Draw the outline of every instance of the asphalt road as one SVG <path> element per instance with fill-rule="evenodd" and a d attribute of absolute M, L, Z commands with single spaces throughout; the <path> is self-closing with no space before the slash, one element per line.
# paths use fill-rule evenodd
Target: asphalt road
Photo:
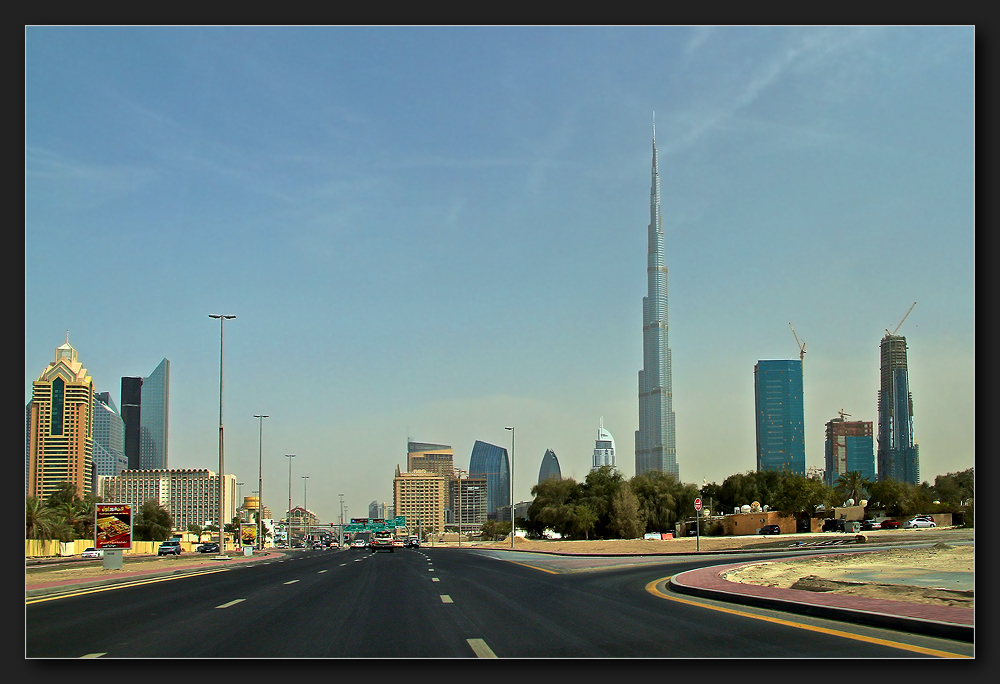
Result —
<path fill-rule="evenodd" d="M 893 632 L 787 617 L 779 621 L 766 611 L 720 609 L 708 601 L 672 600 L 649 590 L 649 584 L 675 573 L 721 562 L 707 557 L 665 560 L 661 563 L 561 574 L 501 559 L 497 552 L 425 548 L 374 554 L 348 550 L 292 552 L 283 560 L 28 603 L 25 608 L 27 658 L 245 658 L 473 658 L 477 657 L 654 658 L 896 658 L 930 656 L 947 652 L 968 654 L 968 646 Z"/>

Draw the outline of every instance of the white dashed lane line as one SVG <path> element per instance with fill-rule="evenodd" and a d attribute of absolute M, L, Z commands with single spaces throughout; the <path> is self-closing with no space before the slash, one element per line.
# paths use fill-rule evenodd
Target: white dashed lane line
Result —
<path fill-rule="evenodd" d="M 483 639 L 467 639 L 467 642 L 478 658 L 498 658 L 488 646 Z"/>
<path fill-rule="evenodd" d="M 218 609 L 222 609 L 230 607 L 239 603 L 246 600 L 241 598 L 226 603 L 215 607 Z"/>
<path fill-rule="evenodd" d="M 106 652 L 101 652 L 103 653 L 91 653 L 80 657 L 83 659 L 91 659 L 98 658 L 106 654 Z"/>
<path fill-rule="evenodd" d="M 442 603 L 453 603 L 453 601 L 449 595 L 440 595 L 440 596 Z"/>
<path fill-rule="evenodd" d="M 296 579 L 295 579 L 290 581 L 284 582 L 285 585 L 287 585 L 298 582 L 300 580 Z"/>
<path fill-rule="evenodd" d="M 441 581 L 438 579 L 440 578 L 434 577 L 430 579 L 433 582 L 437 582 Z"/>

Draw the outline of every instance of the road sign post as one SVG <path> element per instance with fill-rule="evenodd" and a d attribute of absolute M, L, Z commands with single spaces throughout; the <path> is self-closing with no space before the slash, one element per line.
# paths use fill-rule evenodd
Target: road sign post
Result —
<path fill-rule="evenodd" d="M 694 507 L 696 512 L 696 552 L 700 552 L 700 512 L 702 509 L 702 501 L 700 497 L 695 499 L 694 503 Z"/>

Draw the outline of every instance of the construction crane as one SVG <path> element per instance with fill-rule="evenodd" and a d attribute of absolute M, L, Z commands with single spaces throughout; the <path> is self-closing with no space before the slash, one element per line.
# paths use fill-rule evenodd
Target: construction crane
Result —
<path fill-rule="evenodd" d="M 853 414 L 845 413 L 843 409 L 842 408 L 839 412 L 839 414 L 842 422 L 843 420 L 844 422 L 845 416 L 850 416 Z"/>
<path fill-rule="evenodd" d="M 886 335 L 894 336 L 916 304 L 915 301 L 913 304 L 901 320 L 892 333 L 890 333 L 886 328 Z"/>
<path fill-rule="evenodd" d="M 800 361 L 804 361 L 805 347 L 805 342 L 800 342 L 791 323 L 789 321 L 789 325 L 792 331 L 796 341 L 798 348 L 799 346 Z"/>

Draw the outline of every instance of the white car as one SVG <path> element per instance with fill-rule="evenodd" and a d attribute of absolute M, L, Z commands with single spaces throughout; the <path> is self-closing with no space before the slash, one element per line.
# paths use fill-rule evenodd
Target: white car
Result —
<path fill-rule="evenodd" d="M 81 558 L 103 558 L 103 549 L 97 549 L 93 547 L 89 547 L 81 553 Z"/>
<path fill-rule="evenodd" d="M 919 516 L 906 521 L 903 525 L 903 529 L 926 528 L 933 528 L 937 526 L 933 521 L 927 517 L 921 517 Z"/>

